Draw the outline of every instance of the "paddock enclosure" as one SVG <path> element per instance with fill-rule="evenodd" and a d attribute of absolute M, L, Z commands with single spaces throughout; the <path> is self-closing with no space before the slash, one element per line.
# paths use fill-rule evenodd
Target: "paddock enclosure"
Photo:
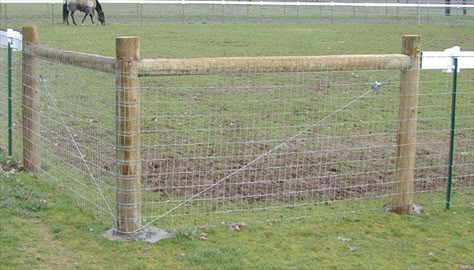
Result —
<path fill-rule="evenodd" d="M 169 23 L 294 23 L 363 23 L 370 24 L 377 23 L 400 24 L 472 24 L 474 20 L 474 0 L 385 0 L 381 1 L 371 0 L 297 1 L 282 0 L 270 1 L 213 1 L 183 0 L 173 1 L 139 0 L 102 0 L 108 24 L 146 24 Z M 62 0 L 0 0 L 0 24 L 8 25 L 15 24 L 62 24 Z"/>
<path fill-rule="evenodd" d="M 133 233 L 146 226 L 155 226 L 169 230 L 208 225 L 268 222 L 301 218 L 314 215 L 323 209 L 327 215 L 356 211 L 390 208 L 401 213 L 410 213 L 417 196 L 427 193 L 439 194 L 433 203 L 444 203 L 447 181 L 453 74 L 434 70 L 420 70 L 421 45 L 419 36 L 402 36 L 399 54 L 302 56 L 148 59 L 141 59 L 139 37 L 116 38 L 116 58 L 51 48 L 38 42 L 38 33 L 33 26 L 23 30 L 23 61 L 19 52 L 13 52 L 12 134 L 13 156 L 23 161 L 25 168 L 45 179 L 50 179 L 71 193 L 79 205 L 122 233 Z M 474 100 L 474 71 L 462 69 L 457 80 L 456 129 L 452 188 L 460 190 L 472 189 L 474 182 L 473 106 Z M 7 113 L 2 109 L 0 116 L 2 148 L 7 146 Z M 2 91 L 0 98 L 0 108 L 7 108 L 8 96 Z M 6 57 L 2 48 L 0 62 L 4 71 Z M 0 85 L 6 86 L 6 76 L 2 73 Z"/>

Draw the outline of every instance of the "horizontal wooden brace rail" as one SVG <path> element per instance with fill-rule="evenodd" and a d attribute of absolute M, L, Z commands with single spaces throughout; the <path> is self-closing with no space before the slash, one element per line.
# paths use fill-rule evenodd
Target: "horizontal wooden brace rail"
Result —
<path fill-rule="evenodd" d="M 52 48 L 43 45 L 33 44 L 27 44 L 24 48 L 25 52 L 29 55 L 48 60 L 52 62 L 81 67 L 105 72 L 110 73 L 115 73 L 115 64 L 116 60 L 112 57 L 108 57 L 92 54 L 82 53 Z"/>
<path fill-rule="evenodd" d="M 297 71 L 301 72 L 310 71 L 333 71 L 356 70 L 404 70 L 410 68 L 411 64 L 411 60 L 409 56 L 402 54 L 382 54 L 378 55 L 348 55 L 306 56 L 249 57 L 196 58 L 180 59 L 146 59 L 139 61 L 138 70 L 140 76 L 159 75 L 190 75 L 209 74 L 219 72 L 284 72 Z M 27 44 L 24 49 L 27 54 L 54 62 L 86 68 L 111 73 L 115 73 L 116 58 L 76 52 L 58 49 L 36 44 Z"/>
<path fill-rule="evenodd" d="M 411 60 L 409 56 L 402 54 L 382 54 L 380 55 L 353 55 L 321 56 L 296 56 L 274 57 L 242 57 L 208 58 L 176 59 L 147 59 L 139 61 L 139 73 L 141 76 L 148 75 L 178 75 L 201 74 L 210 74 L 218 72 L 285 72 L 296 71 L 300 72 L 311 71 L 333 71 L 356 70 L 404 70 L 410 68 L 411 64 Z"/>

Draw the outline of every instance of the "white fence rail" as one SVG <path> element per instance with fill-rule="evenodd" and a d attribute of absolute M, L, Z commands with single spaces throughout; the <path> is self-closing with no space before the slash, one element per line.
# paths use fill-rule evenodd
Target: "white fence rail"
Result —
<path fill-rule="evenodd" d="M 410 8 L 474 8 L 474 4 L 473 1 L 467 1 L 464 3 L 459 1 L 448 4 L 442 3 L 447 1 L 432 1 L 428 2 L 414 1 L 415 3 L 390 3 L 386 1 L 383 3 L 359 2 L 337 2 L 331 1 L 325 2 L 285 1 L 227 1 L 223 0 L 217 1 L 182 0 L 101 0 L 100 3 L 111 4 L 166 4 L 199 5 L 239 5 L 262 6 L 312 6 L 335 7 L 374 7 L 383 8 L 387 7 Z M 64 0 L 0 0 L 0 4 L 60 4 L 64 3 Z"/>
<path fill-rule="evenodd" d="M 441 69 L 445 72 L 451 73 L 454 68 L 454 58 L 458 58 L 458 73 L 463 69 L 474 69 L 474 51 L 461 51 L 461 49 L 458 45 L 443 51 L 422 51 L 422 60 L 421 69 Z"/>
<path fill-rule="evenodd" d="M 7 29 L 7 31 L 0 31 L 0 48 L 7 48 L 9 43 L 14 52 L 15 51 L 21 51 L 22 49 L 22 34 L 19 32 L 15 31 L 12 29 Z"/>

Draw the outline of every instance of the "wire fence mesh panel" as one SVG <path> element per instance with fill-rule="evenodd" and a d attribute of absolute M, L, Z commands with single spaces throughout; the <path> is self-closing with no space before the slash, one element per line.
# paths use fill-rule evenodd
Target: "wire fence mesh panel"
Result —
<path fill-rule="evenodd" d="M 451 111 L 452 107 L 453 74 L 437 71 L 423 71 L 421 77 L 421 90 L 419 96 L 416 167 L 415 176 L 415 193 L 438 191 L 446 192 L 448 184 L 450 127 L 452 119 Z M 453 188 L 461 189 L 472 188 L 474 180 L 472 131 L 474 122 L 472 115 L 472 108 L 474 85 L 472 70 L 463 70 L 458 74 L 459 78 L 456 85 L 457 91 L 457 103 L 456 108 L 453 168 L 454 175 L 453 180 Z M 440 202 L 444 203 L 444 198 L 440 196 Z"/>
<path fill-rule="evenodd" d="M 473 110 L 474 106 L 474 70 L 462 70 L 458 75 L 457 92 L 456 121 L 455 138 L 454 173 L 453 184 L 455 188 L 461 189 L 474 187 L 474 114 Z"/>
<path fill-rule="evenodd" d="M 2 151 L 6 152 L 7 147 L 8 143 L 7 136 L 8 122 L 7 118 L 8 111 L 7 106 L 8 98 L 7 94 L 8 90 L 8 53 L 7 48 L 0 47 L 0 133 L 1 131 L 0 140 L 0 144 Z"/>
<path fill-rule="evenodd" d="M 29 4 L 21 3 L 0 3 L 0 22 L 6 25 L 19 24 L 53 24 L 62 22 L 62 4 L 58 3 L 32 3 L 27 3 Z"/>
<path fill-rule="evenodd" d="M 387 1 L 383 3 L 376 1 L 323 1 L 315 3 L 308 1 L 271 1 L 240 3 L 230 2 L 201 3 L 197 1 L 188 1 L 184 3 L 179 1 L 175 3 L 149 3 L 145 2 L 134 4 L 120 4 L 104 3 L 104 9 L 109 11 L 111 23 L 145 23 L 168 22 L 197 23 L 236 23 L 240 22 L 253 23 L 329 23 L 333 22 L 342 23 L 415 23 L 419 24 L 424 23 L 472 23 L 473 19 L 472 7 L 462 7 L 467 4 L 472 6 L 473 2 L 453 2 L 448 16 L 445 12 L 446 8 L 429 6 L 419 1 L 409 1 L 402 3 L 394 1 Z M 430 1 L 431 4 L 445 4 L 445 1 Z M 403 4 L 412 4 L 407 6 Z"/>
<path fill-rule="evenodd" d="M 447 4 L 447 1 L 420 1 L 416 0 L 400 1 L 361 1 L 357 0 L 335 1 L 267 1 L 250 2 L 238 1 L 161 1 L 129 1 L 125 2 L 103 0 L 101 2 L 106 15 L 106 24 L 136 24 L 173 23 L 256 23 L 260 22 L 265 23 L 393 23 L 416 24 L 472 24 L 474 20 L 474 1 L 470 0 L 449 1 L 449 7 L 437 6 Z M 27 2 L 0 2 L 0 23 L 5 25 L 37 23 L 46 24 L 58 24 L 62 23 L 63 2 L 55 0 L 49 3 Z"/>
<path fill-rule="evenodd" d="M 145 223 L 156 222 L 161 226 L 173 228 L 199 223 L 257 222 L 279 219 L 289 219 L 309 215 L 308 209 L 315 204 L 333 201 L 380 197 L 389 195 L 392 189 L 398 114 L 399 71 L 347 71 L 315 72 L 300 71 L 296 68 L 289 71 L 283 65 L 270 72 L 259 71 L 259 67 L 249 67 L 249 71 L 231 72 L 222 71 L 205 74 L 154 76 L 150 74 L 141 79 L 142 99 L 143 217 Z"/>
<path fill-rule="evenodd" d="M 79 206 L 87 209 L 106 223 L 112 224 L 115 210 L 115 81 L 113 74 L 73 66 L 68 63 L 56 63 L 46 59 L 37 57 L 37 63 L 36 80 L 40 98 L 39 120 L 41 125 L 39 144 L 41 159 L 40 175 L 72 193 Z M 46 49 L 38 46 L 36 50 L 40 51 Z M 97 63 L 87 63 L 92 66 Z M 28 50 L 24 53 L 29 54 Z"/>
<path fill-rule="evenodd" d="M 0 146 L 5 155 L 9 155 L 9 147 L 12 152 L 12 156 L 14 160 L 19 160 L 22 156 L 22 135 L 21 100 L 21 71 L 21 53 L 12 49 L 11 52 L 11 64 L 9 67 L 8 58 L 8 49 L 6 48 L 0 47 Z M 9 78 L 8 69 L 11 68 L 11 79 L 10 83 L 11 89 L 11 111 L 9 111 Z M 9 125 L 9 112 L 11 115 L 11 122 Z M 11 137 L 9 134 L 9 128 L 11 128 Z M 8 139 L 11 138 L 11 143 Z"/>
<path fill-rule="evenodd" d="M 384 210 L 411 207 L 413 194 L 433 192 L 444 195 L 447 185 L 451 99 L 454 82 L 452 74 L 418 69 L 420 36 L 403 36 L 403 54 L 287 57 L 256 57 L 177 59 L 139 59 L 139 39 L 135 37 L 117 38 L 117 59 L 54 49 L 36 44 L 35 28 L 24 27 L 24 34 L 31 43 L 24 48 L 21 86 L 19 71 L 14 74 L 15 124 L 15 144 L 23 145 L 24 166 L 72 193 L 81 207 L 88 209 L 109 226 L 115 221 L 118 232 L 133 233 L 146 226 L 153 225 L 172 230 L 202 225 L 253 223 L 294 219 L 317 215 L 340 215 L 346 211 Z M 473 125 L 472 108 L 474 88 L 473 70 L 460 72 L 458 83 L 456 146 L 454 161 L 454 187 L 458 189 L 472 188 L 474 181 Z M 0 94 L 2 136 L 0 140 L 4 145 L 5 93 Z M 434 196 L 431 202 L 444 203 L 444 196 Z M 0 67 L 4 67 L 4 52 L 0 51 Z M 321 211 L 313 211 L 322 205 L 331 205 Z M 6 78 L 2 74 L 0 81 L 3 90 Z"/>
<path fill-rule="evenodd" d="M 435 71 L 423 71 L 421 74 L 419 100 L 417 136 L 417 152 L 415 176 L 415 192 L 429 191 L 434 189 L 441 191 L 446 190 L 447 182 L 449 143 L 449 136 L 451 84 L 451 76 L 447 74 L 443 74 L 439 69 Z"/>

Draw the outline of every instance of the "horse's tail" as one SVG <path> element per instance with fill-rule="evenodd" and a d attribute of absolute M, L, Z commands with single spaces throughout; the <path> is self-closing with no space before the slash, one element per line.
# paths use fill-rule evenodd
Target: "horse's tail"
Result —
<path fill-rule="evenodd" d="M 63 23 L 66 23 L 69 13 L 67 6 L 67 2 L 66 1 L 63 5 Z"/>

